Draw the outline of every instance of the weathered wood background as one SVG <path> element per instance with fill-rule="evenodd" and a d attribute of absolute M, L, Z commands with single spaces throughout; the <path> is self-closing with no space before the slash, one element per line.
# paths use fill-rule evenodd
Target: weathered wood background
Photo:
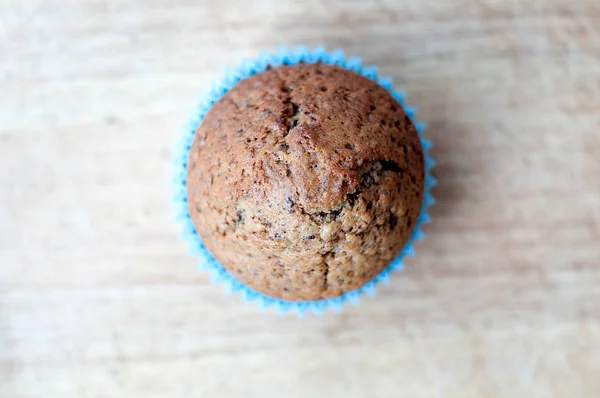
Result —
<path fill-rule="evenodd" d="M 0 5 L 0 398 L 176 397 L 276 397 L 591 398 L 600 396 L 600 4 L 597 0 L 379 0 L 217 1 L 175 0 L 1 0 Z M 320 318 L 277 317 L 226 295 L 196 269 L 180 241 L 170 212 L 168 182 L 172 147 L 197 98 L 224 69 L 262 50 L 301 43 L 342 49 L 380 67 L 419 109 L 435 147 L 438 205 L 431 211 L 434 220 L 406 271 L 359 306 Z"/>

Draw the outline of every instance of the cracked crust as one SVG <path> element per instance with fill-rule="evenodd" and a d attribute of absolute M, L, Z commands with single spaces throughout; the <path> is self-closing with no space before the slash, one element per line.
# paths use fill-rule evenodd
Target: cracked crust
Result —
<path fill-rule="evenodd" d="M 278 67 L 242 81 L 213 106 L 198 129 L 190 153 L 188 171 L 188 198 L 191 217 L 206 247 L 223 266 L 242 282 L 257 291 L 274 298 L 292 301 L 310 301 L 336 297 L 361 287 L 382 272 L 406 244 L 419 215 L 424 189 L 424 156 L 415 128 L 398 102 L 376 83 L 345 69 L 319 64 Z"/>

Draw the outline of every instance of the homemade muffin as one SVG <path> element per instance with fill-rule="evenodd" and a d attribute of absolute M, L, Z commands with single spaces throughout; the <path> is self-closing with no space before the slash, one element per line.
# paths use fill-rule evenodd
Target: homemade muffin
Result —
<path fill-rule="evenodd" d="M 320 63 L 278 67 L 241 81 L 212 107 L 197 130 L 189 158 L 187 183 L 189 210 L 197 231 L 208 250 L 229 272 L 247 286 L 270 297 L 291 301 L 310 301 L 333 298 L 361 287 L 382 272 L 404 247 L 418 219 L 424 193 L 424 157 L 416 129 L 397 101 L 377 83 L 345 69 Z"/>

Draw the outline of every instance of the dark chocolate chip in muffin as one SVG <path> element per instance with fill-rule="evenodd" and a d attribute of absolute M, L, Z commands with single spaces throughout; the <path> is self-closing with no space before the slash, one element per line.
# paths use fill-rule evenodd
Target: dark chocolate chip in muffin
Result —
<path fill-rule="evenodd" d="M 309 301 L 333 298 L 361 287 L 382 272 L 404 247 L 419 216 L 424 188 L 424 157 L 416 129 L 397 101 L 375 82 L 342 68 L 320 64 L 305 64 L 275 68 L 241 81 L 211 108 L 198 129 L 190 153 L 187 182 L 189 209 L 197 231 L 211 254 L 230 272 L 249 287 L 270 297 L 291 301 Z"/>

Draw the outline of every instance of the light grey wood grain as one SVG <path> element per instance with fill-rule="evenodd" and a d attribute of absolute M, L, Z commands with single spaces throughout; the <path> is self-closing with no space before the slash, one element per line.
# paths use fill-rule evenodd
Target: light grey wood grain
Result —
<path fill-rule="evenodd" d="M 9 0 L 0 5 L 0 397 L 263 397 L 267 396 L 394 397 L 592 397 L 600 395 L 600 157 L 600 5 L 596 0 L 492 1 L 366 1 Z M 178 239 L 169 204 L 169 165 L 173 146 L 199 95 L 227 67 L 264 49 L 298 44 L 336 46 L 379 66 L 382 74 L 392 76 L 429 126 L 440 181 L 426 241 L 418 245 L 418 256 L 408 261 L 407 270 L 360 305 L 322 318 L 278 317 L 227 295 L 197 270 Z"/>

